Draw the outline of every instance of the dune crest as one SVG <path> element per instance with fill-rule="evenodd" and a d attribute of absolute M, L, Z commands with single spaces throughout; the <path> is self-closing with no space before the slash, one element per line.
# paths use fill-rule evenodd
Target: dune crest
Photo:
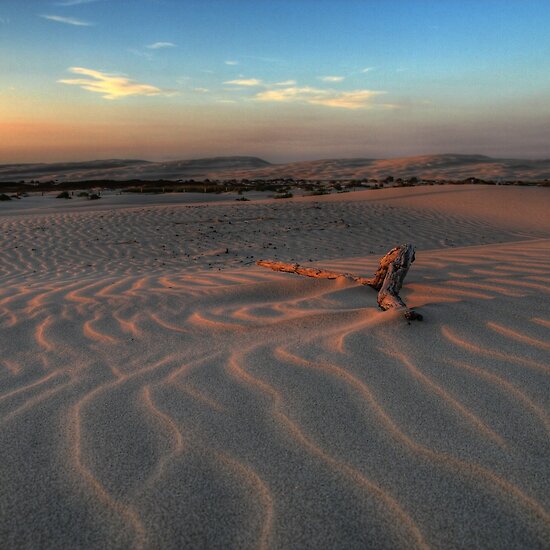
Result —
<path fill-rule="evenodd" d="M 222 157 L 162 162 L 155 162 L 140 160 L 103 160 L 68 163 L 0 165 L 0 181 L 18 181 L 22 179 L 72 181 L 109 180 L 138 180 L 217 179 L 266 179 L 289 178 L 315 180 L 381 178 L 391 177 L 454 180 L 473 178 L 485 180 L 539 180 L 548 179 L 550 175 L 550 159 L 537 160 L 505 158 L 493 158 L 482 155 L 454 154 L 435 154 L 385 159 L 357 158 L 327 159 L 274 164 L 256 157 Z"/>

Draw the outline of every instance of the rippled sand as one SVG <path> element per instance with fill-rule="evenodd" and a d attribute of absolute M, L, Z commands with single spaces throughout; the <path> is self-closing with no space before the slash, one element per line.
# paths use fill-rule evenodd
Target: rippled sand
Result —
<path fill-rule="evenodd" d="M 542 548 L 550 541 L 550 382 L 550 219 L 549 189 L 463 186 L 373 191 L 281 201 L 189 203 L 187 196 L 150 198 L 152 204 L 119 204 L 114 196 L 94 204 L 47 199 L 0 205 L 0 476 L 0 540 L 5 548 L 455 548 L 459 547 Z M 401 296 L 424 315 L 424 322 L 408 324 L 398 313 L 378 311 L 374 291 L 342 281 L 316 280 L 264 270 L 253 263 L 260 258 L 294 261 L 369 276 L 383 253 L 400 242 L 416 243 L 417 254 Z"/>

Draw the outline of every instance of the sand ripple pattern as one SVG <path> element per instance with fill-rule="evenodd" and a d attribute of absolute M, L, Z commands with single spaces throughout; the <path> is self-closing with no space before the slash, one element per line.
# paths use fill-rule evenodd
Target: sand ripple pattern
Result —
<path fill-rule="evenodd" d="M 377 311 L 373 291 L 340 281 L 310 280 L 237 264 L 248 256 L 280 250 L 286 234 L 295 232 L 294 248 L 278 256 L 289 259 L 317 243 L 326 266 L 368 275 L 377 259 L 355 243 L 367 229 L 337 225 L 344 212 L 307 212 L 303 236 L 292 224 L 292 211 L 260 205 L 250 210 L 223 211 L 221 206 L 106 212 L 92 223 L 88 213 L 2 221 L 2 229 L 21 243 L 1 258 L 0 322 L 2 353 L 0 360 L 0 541 L 8 548 L 446 548 L 473 546 L 499 548 L 543 548 L 550 539 L 549 315 L 547 305 L 550 241 L 544 239 L 483 246 L 478 242 L 479 222 L 456 221 L 455 231 L 469 232 L 472 246 L 421 253 L 403 290 L 407 301 L 424 312 L 426 321 L 410 325 L 393 314 Z M 181 258 L 183 251 L 195 257 L 235 241 L 230 225 L 262 230 L 258 219 L 277 218 L 269 252 L 256 240 L 250 255 L 243 238 L 239 257 L 208 256 L 214 270 Z M 331 231 L 355 231 L 347 258 L 337 255 L 337 239 L 323 240 L 329 217 L 336 220 Z M 444 237 L 428 227 L 438 219 L 427 212 L 418 239 L 428 247 Z M 152 260 L 152 248 L 177 232 L 182 238 Z M 394 214 L 363 205 L 347 219 Z M 368 246 L 377 251 L 376 223 Z M 39 251 L 49 242 L 53 254 L 48 258 Z M 206 223 L 220 233 L 209 241 Z M 502 237 L 500 230 L 489 234 L 494 241 Z"/>
<path fill-rule="evenodd" d="M 523 238 L 505 227 L 495 235 L 489 224 L 479 220 L 428 209 L 411 210 L 391 202 L 372 199 L 355 201 L 314 201 L 279 204 L 271 202 L 230 203 L 202 205 L 159 206 L 91 211 L 70 210 L 52 214 L 46 212 L 21 216 L 0 216 L 0 237 L 2 241 L 2 254 L 0 258 L 0 283 L 13 282 L 23 275 L 35 282 L 41 282 L 53 276 L 87 278 L 98 274 L 135 275 L 184 271 L 224 270 L 254 263 L 255 259 L 267 257 L 284 261 L 316 261 L 342 257 L 342 242 L 346 243 L 345 256 L 380 255 L 399 242 L 410 240 L 411 232 L 424 249 L 452 247 L 457 243 L 474 245 L 489 242 L 496 237 L 507 240 Z"/>

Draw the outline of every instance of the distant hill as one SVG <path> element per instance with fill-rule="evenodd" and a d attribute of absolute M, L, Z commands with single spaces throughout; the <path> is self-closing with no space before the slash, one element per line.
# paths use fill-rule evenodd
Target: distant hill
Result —
<path fill-rule="evenodd" d="M 121 180 L 138 179 L 145 180 L 206 178 L 212 172 L 242 170 L 253 170 L 269 166 L 269 162 L 256 157 L 238 156 L 159 162 L 153 162 L 141 160 L 101 160 L 85 162 L 38 164 L 22 164 L 0 165 L 0 181 L 15 181 L 26 180 L 45 181 L 54 180 L 61 181 L 108 180 Z"/>
<path fill-rule="evenodd" d="M 253 170 L 234 170 L 231 177 L 242 178 L 264 178 L 268 179 L 288 177 L 312 180 L 383 178 L 390 176 L 397 178 L 407 178 L 414 177 L 428 179 L 462 180 L 467 178 L 517 180 L 541 180 L 550 178 L 550 159 L 542 160 L 496 159 L 481 155 L 443 154 L 387 159 L 354 158 L 350 159 L 333 159 L 297 162 L 281 165 L 272 165 Z"/>
<path fill-rule="evenodd" d="M 163 162 L 152 162 L 141 160 L 105 160 L 71 163 L 0 165 L 0 181 L 44 181 L 125 180 L 138 179 L 142 180 L 215 179 L 257 179 L 291 178 L 314 180 L 380 178 L 391 176 L 395 178 L 406 178 L 460 180 L 473 177 L 485 180 L 537 180 L 550 179 L 550 160 L 497 159 L 481 155 L 441 154 L 388 159 L 370 159 L 366 158 L 334 159 L 296 162 L 285 164 L 273 164 L 256 157 L 240 156 L 220 157 Z"/>

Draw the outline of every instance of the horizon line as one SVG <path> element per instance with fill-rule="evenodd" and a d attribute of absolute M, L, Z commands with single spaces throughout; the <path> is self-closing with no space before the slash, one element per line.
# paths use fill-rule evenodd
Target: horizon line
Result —
<path fill-rule="evenodd" d="M 385 156 L 378 156 L 374 157 L 366 156 L 332 156 L 309 158 L 298 160 L 290 160 L 278 162 L 273 162 L 263 157 L 251 154 L 232 154 L 186 157 L 177 157 L 161 159 L 151 159 L 135 157 L 96 157 L 88 159 L 76 160 L 28 161 L 26 162 L 1 162 L 0 166 L 42 165 L 65 164 L 76 164 L 113 161 L 158 163 L 185 162 L 199 160 L 228 159 L 244 158 L 257 159 L 273 165 L 281 165 L 305 162 L 311 162 L 337 160 L 370 160 L 374 161 L 385 160 L 408 159 L 426 157 L 446 157 L 450 156 L 465 157 L 474 157 L 495 160 L 528 160 L 533 162 L 550 160 L 550 156 L 546 157 L 533 157 L 511 156 L 506 155 L 492 156 L 480 153 L 466 152 L 449 152 L 445 153 L 424 153 L 409 155 Z"/>

